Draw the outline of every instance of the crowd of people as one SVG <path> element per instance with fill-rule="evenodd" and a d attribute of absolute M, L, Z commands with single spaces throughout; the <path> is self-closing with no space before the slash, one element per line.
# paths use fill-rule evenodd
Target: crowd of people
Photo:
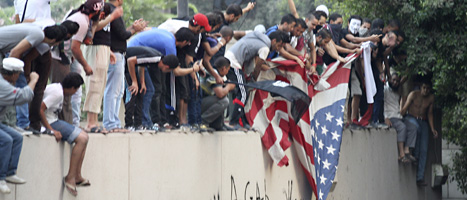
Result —
<path fill-rule="evenodd" d="M 228 6 L 225 12 L 216 11 L 205 14 L 198 13 L 191 17 L 168 19 L 157 27 L 149 28 L 143 19 L 135 20 L 130 27 L 126 27 L 122 17 L 123 0 L 88 0 L 78 8 L 66 14 L 63 21 L 57 25 L 51 18 L 49 4 L 42 0 L 19 1 L 15 2 L 17 24 L 0 27 L 0 55 L 2 59 L 0 90 L 0 191 L 5 194 L 11 192 L 5 182 L 20 184 L 27 182 L 16 174 L 22 143 L 22 133 L 49 134 L 60 140 L 74 144 L 68 173 L 63 180 L 66 189 L 73 195 L 77 195 L 77 186 L 89 186 L 90 182 L 80 174 L 88 140 L 88 133 L 132 132 L 146 130 L 162 132 L 177 128 L 182 132 L 247 130 L 251 128 L 246 118 L 244 108 L 250 91 L 241 84 L 257 80 L 261 72 L 272 69 L 268 61 L 279 57 L 295 61 L 312 76 L 319 76 L 329 64 L 337 61 L 345 63 L 347 54 L 356 53 L 363 55 L 352 64 L 347 125 L 353 129 L 368 127 L 382 128 L 394 127 L 398 134 L 399 161 L 404 162 L 418 162 L 417 184 L 423 185 L 429 131 L 438 136 L 433 124 L 433 106 L 434 96 L 430 93 L 431 83 L 414 84 L 413 80 L 392 70 L 407 57 L 401 46 L 405 37 L 398 20 L 391 20 L 386 25 L 382 19 L 367 19 L 353 14 L 348 20 L 348 27 L 343 28 L 343 16 L 337 13 L 330 14 L 323 4 L 301 18 L 297 12 L 293 0 L 288 0 L 291 13 L 283 16 L 279 24 L 266 29 L 262 24 L 248 31 L 233 30 L 229 25 L 254 8 L 255 4 L 250 2 L 244 9 L 235 4 Z M 123 99 L 125 107 L 125 119 L 119 119 L 120 106 Z M 80 123 L 82 110 L 87 115 L 84 127 Z M 238 41 L 226 50 L 226 45 L 233 37 Z M 229 106 L 233 108 L 228 112 L 229 118 L 228 123 L 224 122 L 226 110 Z M 102 127 L 98 121 L 99 113 L 103 114 Z M 34 6 L 42 9 L 25 9 Z"/>

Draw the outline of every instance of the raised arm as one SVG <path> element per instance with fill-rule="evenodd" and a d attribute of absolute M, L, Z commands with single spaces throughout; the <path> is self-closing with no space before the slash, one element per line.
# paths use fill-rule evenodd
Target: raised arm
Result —
<path fill-rule="evenodd" d="M 406 115 L 409 108 L 413 102 L 414 98 L 415 97 L 414 92 L 411 92 L 408 97 L 406 102 L 405 105 L 401 106 L 401 109 L 400 114 L 404 116 L 405 115 Z"/>
<path fill-rule="evenodd" d="M 289 9 L 292 15 L 294 15 L 295 18 L 299 18 L 299 15 L 296 9 L 296 7 L 293 0 L 288 0 L 288 3 Z"/>

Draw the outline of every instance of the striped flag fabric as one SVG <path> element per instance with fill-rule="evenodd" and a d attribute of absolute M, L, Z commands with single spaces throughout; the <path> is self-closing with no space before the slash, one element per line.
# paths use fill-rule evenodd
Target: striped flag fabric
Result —
<path fill-rule="evenodd" d="M 326 199 L 337 169 L 343 126 L 343 109 L 348 88 L 351 62 L 359 55 L 352 54 L 346 57 L 348 61 L 344 64 L 337 62 L 330 64 L 323 73 L 315 85 L 309 84 L 308 77 L 305 69 L 300 67 L 296 62 L 288 60 L 275 60 L 269 63 L 273 70 L 262 72 L 257 80 L 280 80 L 301 89 L 312 98 L 310 107 L 296 124 L 291 115 L 292 104 L 280 96 L 272 96 L 267 92 L 259 90 L 254 90 L 245 107 L 246 115 L 249 122 L 261 135 L 261 140 L 274 162 L 279 166 L 287 166 L 289 159 L 285 154 L 285 150 L 291 146 L 289 135 L 293 138 L 294 145 L 302 168 L 308 180 L 317 199 Z"/>

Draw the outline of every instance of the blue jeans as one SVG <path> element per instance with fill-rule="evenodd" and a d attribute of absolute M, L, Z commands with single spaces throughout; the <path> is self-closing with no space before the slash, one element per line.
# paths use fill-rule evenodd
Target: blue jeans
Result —
<path fill-rule="evenodd" d="M 8 176 L 14 175 L 16 172 L 22 147 L 23 140 L 23 136 L 19 133 L 11 128 L 5 125 L 0 123 L 0 180 L 4 180 Z"/>
<path fill-rule="evenodd" d="M 155 89 L 151 78 L 149 74 L 149 71 L 146 67 L 145 72 L 145 79 L 146 89 L 147 87 L 146 93 L 143 97 L 143 108 L 142 106 L 143 112 L 142 125 L 148 127 L 152 127 L 153 125 L 150 115 L 150 107 L 153 96 L 155 92 Z"/>
<path fill-rule="evenodd" d="M 419 181 L 424 180 L 424 175 L 426 164 L 428 147 L 429 139 L 429 127 L 427 121 L 414 118 L 414 117 L 409 115 L 404 118 L 417 127 L 417 137 L 415 147 L 413 154 L 418 160 L 417 175 L 416 180 Z"/>
<path fill-rule="evenodd" d="M 82 94 L 82 86 L 80 86 L 76 93 L 72 95 L 71 100 L 72 107 L 73 123 L 74 126 L 79 127 L 80 125 L 81 108 Z M 75 72 L 81 74 L 82 70 L 83 70 L 81 65 L 76 59 L 71 65 L 71 72 Z"/>
<path fill-rule="evenodd" d="M 60 131 L 60 132 L 62 136 L 61 140 L 63 141 L 67 141 L 70 144 L 74 143 L 75 140 L 82 131 L 81 129 L 66 122 L 62 120 L 58 120 L 54 122 L 49 125 L 55 130 Z"/>
<path fill-rule="evenodd" d="M 16 106 L 16 116 L 17 120 L 16 125 L 19 127 L 24 129 L 30 125 L 29 116 L 29 108 L 28 103 L 25 104 Z M 24 73 L 21 73 L 18 78 L 15 85 L 17 87 L 22 88 L 26 86 L 27 86 L 27 81 L 24 75 Z"/>
<path fill-rule="evenodd" d="M 196 91 L 194 80 L 190 77 L 192 76 L 188 76 L 190 91 L 190 100 L 188 103 L 188 123 L 191 124 L 201 124 L 202 122 L 201 113 L 201 109 L 202 91 L 200 86 Z"/>
<path fill-rule="evenodd" d="M 121 127 L 121 123 L 118 117 L 120 108 L 121 100 L 123 96 L 124 88 L 125 57 L 122 53 L 114 52 L 116 59 L 116 64 L 110 64 L 108 69 L 107 78 L 107 82 L 106 87 L 104 92 L 103 105 L 103 124 L 106 129 L 109 130 Z"/>

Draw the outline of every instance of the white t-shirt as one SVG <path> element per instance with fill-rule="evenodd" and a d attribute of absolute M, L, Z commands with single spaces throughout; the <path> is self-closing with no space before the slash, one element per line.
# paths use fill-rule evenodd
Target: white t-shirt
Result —
<path fill-rule="evenodd" d="M 180 20 L 172 19 L 168 19 L 163 23 L 158 26 L 159 29 L 163 29 L 168 31 L 172 33 L 173 34 L 175 34 L 179 29 L 184 27 L 187 28 L 189 27 L 189 21 Z"/>
<path fill-rule="evenodd" d="M 90 20 L 89 21 L 89 16 L 86 15 L 81 12 L 77 12 L 66 19 L 68 20 L 73 21 L 79 24 L 79 28 L 77 33 L 72 37 L 72 40 L 76 40 L 82 43 L 84 40 L 88 31 Z"/>
<path fill-rule="evenodd" d="M 61 110 L 62 110 L 63 98 L 64 98 L 62 85 L 59 83 L 54 83 L 47 86 L 44 92 L 43 102 L 46 106 L 47 108 L 45 111 L 45 115 L 48 122 L 50 124 L 58 120 L 58 115 Z"/>
<path fill-rule="evenodd" d="M 24 14 L 25 19 L 34 19 L 38 21 L 46 19 L 52 19 L 51 14 L 51 10 L 50 3 L 51 1 L 55 2 L 57 0 L 28 0 L 26 11 L 25 16 Z M 22 21 L 23 14 L 25 7 L 26 0 L 15 0 L 14 3 L 15 10 L 15 14 L 18 14 L 19 16 L 20 21 Z"/>

